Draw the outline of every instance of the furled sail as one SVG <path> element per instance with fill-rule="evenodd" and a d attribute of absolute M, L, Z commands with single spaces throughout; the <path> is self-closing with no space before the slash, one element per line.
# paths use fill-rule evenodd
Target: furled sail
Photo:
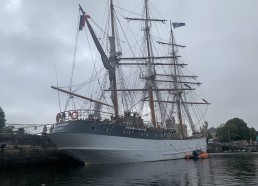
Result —
<path fill-rule="evenodd" d="M 102 61 L 104 66 L 107 70 L 111 70 L 111 72 L 113 68 L 110 63 L 107 56 L 106 55 L 100 43 L 99 42 L 98 38 L 97 38 L 95 33 L 88 20 L 89 17 L 90 19 L 90 16 L 86 14 L 86 13 L 82 8 L 79 4 L 79 8 L 83 15 L 80 16 L 80 21 L 79 30 L 82 30 L 85 25 L 85 21 L 89 29 L 90 33 L 97 48 L 101 56 Z"/>
<path fill-rule="evenodd" d="M 99 42 L 99 41 L 94 32 L 88 20 L 89 19 L 86 19 L 86 23 L 88 27 L 94 42 L 101 56 L 102 61 L 104 66 L 107 70 L 112 70 L 113 68 L 110 63 L 107 56 L 106 55 L 100 43 Z"/>

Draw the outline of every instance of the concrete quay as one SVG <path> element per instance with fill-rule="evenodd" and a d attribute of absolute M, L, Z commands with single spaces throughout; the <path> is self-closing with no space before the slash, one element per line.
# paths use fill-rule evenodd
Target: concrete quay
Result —
<path fill-rule="evenodd" d="M 13 166 L 22 165 L 20 166 L 39 164 L 78 164 L 79 162 L 67 156 L 61 152 L 57 150 L 56 145 L 45 135 L 41 135 L 19 134 L 0 134 L 0 166 Z"/>
<path fill-rule="evenodd" d="M 230 152 L 258 152 L 258 145 L 256 144 L 250 144 L 232 143 L 208 143 L 207 146 L 207 152 L 210 153 Z"/>

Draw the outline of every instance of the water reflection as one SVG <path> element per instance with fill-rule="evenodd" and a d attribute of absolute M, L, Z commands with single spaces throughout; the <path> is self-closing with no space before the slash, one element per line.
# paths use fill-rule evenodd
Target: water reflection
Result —
<path fill-rule="evenodd" d="M 232 158 L 228 157 L 224 159 L 224 163 L 227 164 L 226 169 L 229 173 L 230 171 L 233 176 L 235 176 L 236 181 L 237 180 L 239 180 L 240 183 L 249 183 L 249 181 L 253 182 L 251 181 L 253 180 L 249 180 L 256 177 L 256 160 L 255 156 L 246 154 L 236 154 L 234 158 Z"/>
<path fill-rule="evenodd" d="M 179 160 L 156 162 L 132 164 L 104 165 L 69 166 L 62 167 L 52 166 L 33 168 L 2 169 L 0 175 L 1 185 L 39 185 L 43 184 L 48 185 L 194 185 L 237 185 L 256 184 L 258 180 L 256 173 L 258 160 L 257 154 L 253 155 L 247 154 L 243 155 L 237 154 L 239 155 L 221 155 L 211 156 L 211 159 L 194 161 L 190 160 Z"/>
<path fill-rule="evenodd" d="M 256 153 L 236 153 L 232 154 L 221 154 L 213 156 L 210 160 L 210 162 L 214 162 L 216 163 L 216 167 L 212 168 L 213 174 L 214 175 L 218 176 L 218 177 L 214 182 L 214 183 L 226 185 L 227 184 L 232 185 L 233 182 L 236 185 L 248 185 L 250 184 L 257 185 L 258 181 L 258 178 L 256 174 L 257 170 L 258 160 L 258 154 Z"/>
<path fill-rule="evenodd" d="M 188 170 L 193 166 L 184 160 L 179 160 L 177 161 L 172 161 L 154 162 L 148 163 L 130 164 L 110 165 L 86 166 L 83 170 L 83 174 L 89 175 L 91 177 L 95 177 L 97 182 L 89 182 L 89 184 L 103 185 L 107 185 L 108 182 L 111 185 L 136 185 L 134 184 L 143 185 L 184 185 L 185 181 L 189 180 L 189 176 L 186 176 L 186 180 L 183 179 L 185 174 L 188 174 Z M 193 173 L 195 171 L 189 171 Z"/>

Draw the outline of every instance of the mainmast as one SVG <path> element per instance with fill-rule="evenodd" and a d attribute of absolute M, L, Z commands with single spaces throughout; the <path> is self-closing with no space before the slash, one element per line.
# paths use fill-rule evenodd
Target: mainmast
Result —
<path fill-rule="evenodd" d="M 156 59 L 164 59 L 173 58 L 170 56 L 153 56 L 152 47 L 150 39 L 151 38 L 150 33 L 150 22 L 161 22 L 163 23 L 167 20 L 161 19 L 151 19 L 149 15 L 148 0 L 144 0 L 144 18 L 126 18 L 124 19 L 139 21 L 144 21 L 145 25 L 144 32 L 144 36 L 146 41 L 147 51 L 146 57 L 122 58 L 119 59 L 122 60 L 146 60 L 146 63 L 121 63 L 120 61 L 119 65 L 146 65 L 147 69 L 147 72 L 145 77 L 144 78 L 146 81 L 146 87 L 148 95 L 148 99 L 151 116 L 151 121 L 156 129 L 156 118 L 154 104 L 154 93 L 156 93 L 156 97 L 158 101 L 160 112 L 161 118 L 161 122 L 163 122 L 165 118 L 165 114 L 164 109 L 165 111 L 159 92 L 160 90 L 155 82 L 155 76 L 156 78 L 154 66 L 159 65 L 171 65 L 171 63 L 163 64 L 165 63 L 154 63 L 155 58 Z M 177 57 L 179 56 L 174 56 Z"/>
<path fill-rule="evenodd" d="M 111 21 L 112 35 L 113 36 L 109 37 L 110 43 L 110 61 L 112 68 L 113 66 L 114 72 L 114 73 L 111 79 L 111 91 L 112 91 L 111 95 L 114 107 L 115 115 L 116 116 L 118 116 L 119 115 L 118 106 L 117 86 L 116 79 L 116 66 L 117 62 L 116 49 L 115 36 L 114 19 L 114 11 L 113 0 L 110 0 L 110 5 L 111 17 Z"/>
<path fill-rule="evenodd" d="M 149 31 L 150 31 L 149 25 L 148 6 L 148 0 L 145 0 L 145 12 L 146 16 L 145 23 L 145 33 L 146 37 L 147 51 L 148 54 L 147 65 L 148 72 L 147 77 L 147 85 L 149 101 L 149 105 L 151 113 L 151 120 L 155 128 L 156 126 L 156 122 L 154 106 L 153 90 L 154 74 L 152 68 L 151 56 L 150 47 L 150 35 Z"/>

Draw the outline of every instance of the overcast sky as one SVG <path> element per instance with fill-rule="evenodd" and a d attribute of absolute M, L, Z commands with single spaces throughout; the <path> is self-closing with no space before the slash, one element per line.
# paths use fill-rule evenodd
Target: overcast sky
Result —
<path fill-rule="evenodd" d="M 56 85 L 54 61 L 57 69 L 57 77 L 60 84 L 68 84 L 72 64 L 78 13 L 79 2 L 89 14 L 96 20 L 100 20 L 106 4 L 105 0 L 0 0 L 0 101 L 0 105 L 5 112 L 8 123 L 54 123 L 56 114 L 59 110 L 57 92 L 51 89 L 50 85 Z M 258 131 L 258 113 L 256 107 L 258 103 L 258 61 L 258 0 L 253 0 L 151 0 L 152 3 L 166 19 L 185 22 L 187 26 L 182 29 L 183 34 L 179 38 L 188 46 L 185 50 L 187 54 L 186 59 L 194 73 L 199 76 L 199 80 L 202 84 L 202 89 L 207 100 L 212 103 L 207 111 L 206 118 L 210 126 L 216 127 L 230 119 L 237 117 L 243 119 L 251 127 L 255 127 Z M 133 8 L 141 0 L 119 0 L 120 6 Z M 82 61 L 87 59 L 87 52 L 80 57 Z"/>

